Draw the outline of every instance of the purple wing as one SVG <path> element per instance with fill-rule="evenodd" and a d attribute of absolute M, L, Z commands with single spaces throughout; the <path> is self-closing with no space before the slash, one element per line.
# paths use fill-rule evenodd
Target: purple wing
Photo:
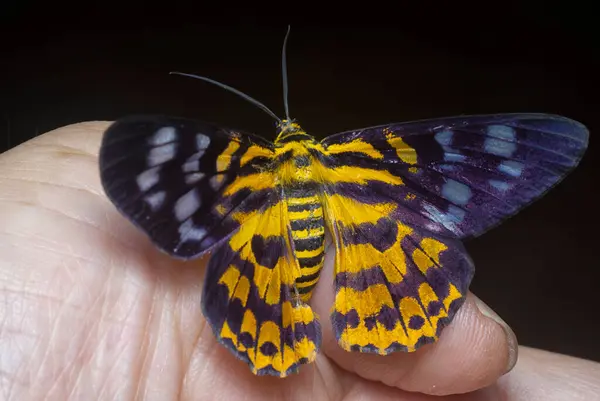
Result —
<path fill-rule="evenodd" d="M 272 188 L 268 186 L 268 180 L 261 180 L 265 185 L 258 187 L 253 184 L 261 166 L 262 170 L 267 169 L 272 155 L 272 144 L 260 137 L 197 121 L 171 117 L 155 116 L 135 116 L 122 119 L 110 126 L 104 135 L 99 157 L 101 179 L 105 192 L 114 205 L 137 226 L 144 231 L 159 248 L 174 256 L 187 259 L 198 256 L 226 238 L 242 224 L 244 214 L 264 208 L 277 201 Z M 253 162 L 242 163 L 242 157 Z"/>
<path fill-rule="evenodd" d="M 578 164 L 587 147 L 589 131 L 582 124 L 564 117 L 542 114 L 500 114 L 498 115 L 463 116 L 378 126 L 330 136 L 322 141 L 324 147 L 347 144 L 362 138 L 384 156 L 380 159 L 372 158 L 356 152 L 344 152 L 326 160 L 329 165 L 357 165 L 387 171 L 403 180 L 404 185 L 393 187 L 376 181 L 366 186 L 346 184 L 335 189 L 336 193 L 345 193 L 373 204 L 380 200 L 395 201 L 404 207 L 404 217 L 407 222 L 424 227 L 434 232 L 450 234 L 459 238 L 477 236 L 514 214 L 544 194 Z"/>
<path fill-rule="evenodd" d="M 383 354 L 401 350 L 410 352 L 437 340 L 445 326 L 449 324 L 464 301 L 474 272 L 474 267 L 459 239 L 478 235 L 512 215 L 543 194 L 575 167 L 586 149 L 588 132 L 581 124 L 563 117 L 528 114 L 509 114 L 450 118 L 379 126 L 335 135 L 322 141 L 324 150 L 320 162 L 335 172 L 336 181 L 323 186 L 328 222 L 336 248 L 335 271 L 335 298 L 331 319 L 334 333 L 341 347 L 347 350 Z"/>

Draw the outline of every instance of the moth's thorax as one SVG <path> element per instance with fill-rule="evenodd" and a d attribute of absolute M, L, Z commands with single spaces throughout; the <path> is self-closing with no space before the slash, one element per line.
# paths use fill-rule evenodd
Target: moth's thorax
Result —
<path fill-rule="evenodd" d="M 296 123 L 291 122 L 289 123 L 283 123 L 279 126 L 281 130 L 275 142 L 275 152 L 278 158 L 281 163 L 277 173 L 279 184 L 286 186 L 293 186 L 297 184 L 316 180 L 318 173 L 318 169 L 315 164 L 316 160 L 315 155 L 319 154 L 320 144 L 313 137 L 309 135 Z"/>

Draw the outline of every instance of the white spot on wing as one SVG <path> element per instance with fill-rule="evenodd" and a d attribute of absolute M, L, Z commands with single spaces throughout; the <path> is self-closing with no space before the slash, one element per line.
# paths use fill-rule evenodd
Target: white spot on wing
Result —
<path fill-rule="evenodd" d="M 205 175 L 206 174 L 202 173 L 198 172 L 199 173 L 191 173 L 186 175 L 185 178 L 185 183 L 191 185 L 189 184 L 194 184 L 201 180 Z"/>
<path fill-rule="evenodd" d="M 506 191 L 511 188 L 511 185 L 505 181 L 497 180 L 490 179 L 489 182 L 490 185 L 498 190 L 503 192 Z"/>
<path fill-rule="evenodd" d="M 498 170 L 511 176 L 515 177 L 519 177 L 522 173 L 523 167 L 524 167 L 523 163 L 516 161 L 510 160 L 506 160 L 508 161 L 504 161 L 498 166 Z"/>
<path fill-rule="evenodd" d="M 456 225 L 464 219 L 465 212 L 461 209 L 453 206 L 454 209 L 449 209 L 451 212 L 445 213 L 433 205 L 427 203 L 423 203 L 423 207 L 425 211 L 426 217 L 435 222 L 443 226 L 448 230 L 459 235 L 461 232 Z M 432 227 L 428 228 L 431 229 Z"/>
<path fill-rule="evenodd" d="M 198 133 L 196 136 L 196 142 L 197 148 L 198 150 L 202 150 L 207 149 L 210 143 L 210 138 L 202 133 Z"/>
<path fill-rule="evenodd" d="M 146 196 L 145 195 L 144 199 L 146 202 L 154 212 L 161 208 L 166 198 L 166 192 L 164 191 L 160 191 Z"/>
<path fill-rule="evenodd" d="M 487 129 L 487 134 L 488 136 L 497 138 L 510 141 L 514 141 L 516 137 L 515 130 L 511 127 L 503 125 L 490 125 Z"/>
<path fill-rule="evenodd" d="M 448 208 L 448 212 L 447 214 L 451 220 L 455 221 L 457 223 L 462 223 L 466 215 L 466 211 L 454 205 L 450 205 Z"/>
<path fill-rule="evenodd" d="M 183 221 L 187 219 L 198 210 L 201 205 L 201 200 L 199 195 L 196 189 L 192 189 L 192 190 L 185 194 L 180 197 L 176 202 L 174 206 L 174 212 L 176 217 L 178 221 Z"/>
<path fill-rule="evenodd" d="M 466 158 L 467 157 L 463 155 L 456 152 L 458 151 L 448 150 L 444 153 L 444 159 L 445 161 L 456 162 L 461 162 L 465 160 Z"/>
<path fill-rule="evenodd" d="M 484 142 L 484 148 L 486 152 L 500 156 L 511 157 L 517 146 L 515 142 L 516 138 L 516 134 L 513 128 L 502 125 L 492 125 L 487 128 L 487 137 Z"/>
<path fill-rule="evenodd" d="M 176 143 L 168 143 L 163 145 L 151 148 L 149 153 L 147 163 L 149 167 L 160 165 L 167 162 L 171 160 L 175 157 L 176 153 Z"/>
<path fill-rule="evenodd" d="M 174 127 L 162 127 L 156 131 L 154 135 L 150 139 L 150 144 L 154 146 L 158 146 L 173 142 L 176 140 L 177 135 L 176 131 Z"/>
<path fill-rule="evenodd" d="M 444 130 L 435 134 L 435 139 L 440 145 L 445 146 L 449 146 L 452 144 L 453 136 L 454 135 L 452 131 L 448 130 Z"/>
<path fill-rule="evenodd" d="M 195 226 L 190 218 L 180 225 L 178 231 L 180 235 L 181 243 L 189 240 L 194 241 L 200 241 L 206 236 L 207 232 L 204 228 Z"/>
<path fill-rule="evenodd" d="M 470 199 L 472 195 L 471 189 L 466 185 L 457 181 L 450 179 L 449 178 L 442 188 L 442 196 L 448 200 L 454 203 L 459 205 L 463 205 L 467 204 Z"/>
<path fill-rule="evenodd" d="M 139 174 L 136 179 L 137 184 L 140 191 L 145 192 L 152 188 L 155 184 L 159 182 L 159 174 L 160 166 L 156 166 L 145 171 Z"/>
<path fill-rule="evenodd" d="M 199 166 L 199 162 L 200 158 L 204 155 L 204 150 L 201 150 L 190 156 L 182 166 L 182 170 L 185 172 L 192 172 L 199 171 L 200 167 Z"/>

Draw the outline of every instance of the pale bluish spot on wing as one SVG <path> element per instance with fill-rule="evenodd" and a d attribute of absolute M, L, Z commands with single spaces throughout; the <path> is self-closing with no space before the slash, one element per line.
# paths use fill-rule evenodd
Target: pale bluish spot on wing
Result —
<path fill-rule="evenodd" d="M 448 179 L 442 188 L 442 196 L 453 203 L 460 205 L 464 205 L 468 203 L 472 195 L 471 189 L 466 185 L 451 179 Z"/>
<path fill-rule="evenodd" d="M 201 204 L 201 200 L 197 190 L 195 188 L 180 197 L 176 202 L 174 206 L 174 212 L 176 217 L 178 221 L 182 221 L 188 218 L 200 208 Z"/>
<path fill-rule="evenodd" d="M 484 148 L 486 152 L 500 156 L 509 157 L 513 154 L 517 146 L 515 142 L 516 134 L 513 128 L 502 125 L 492 125 L 487 128 L 487 137 L 484 142 Z"/>
<path fill-rule="evenodd" d="M 503 125 L 490 125 L 487 129 L 487 134 L 488 136 L 497 138 L 509 141 L 514 141 L 516 137 L 515 130 L 511 127 Z"/>
<path fill-rule="evenodd" d="M 188 219 L 180 225 L 178 231 L 180 235 L 181 243 L 189 240 L 194 241 L 200 241 L 206 236 L 207 232 L 204 228 L 194 226 L 192 220 Z"/>
<path fill-rule="evenodd" d="M 505 181 L 497 180 L 490 179 L 489 182 L 490 185 L 498 190 L 503 192 L 506 191 L 511 188 L 511 185 Z"/>
<path fill-rule="evenodd" d="M 150 149 L 148 156 L 147 163 L 149 167 L 160 165 L 171 160 L 175 157 L 176 153 L 176 143 L 168 143 L 163 145 L 155 147 Z"/>
<path fill-rule="evenodd" d="M 201 180 L 205 175 L 204 173 L 197 172 L 193 172 L 195 173 L 192 173 L 185 175 L 185 183 L 189 185 L 194 184 Z"/>
<path fill-rule="evenodd" d="M 508 161 L 504 161 L 498 166 L 498 170 L 514 177 L 519 177 L 521 174 L 524 166 L 523 163 L 516 161 L 510 160 L 506 160 Z"/>
<path fill-rule="evenodd" d="M 166 192 L 164 191 L 159 191 L 152 194 L 145 196 L 144 199 L 151 209 L 155 212 L 162 207 L 166 198 Z"/>
<path fill-rule="evenodd" d="M 174 127 L 164 127 L 157 130 L 155 134 L 150 138 L 150 144 L 154 146 L 159 146 L 164 145 L 168 143 L 175 142 L 177 135 L 176 131 Z"/>
<path fill-rule="evenodd" d="M 452 131 L 448 130 L 444 130 L 435 134 L 435 139 L 440 145 L 445 146 L 450 146 L 452 142 L 453 136 L 454 135 Z"/>
<path fill-rule="evenodd" d="M 160 166 L 157 166 L 144 171 L 137 176 L 136 181 L 139 188 L 141 192 L 146 192 L 156 184 L 159 182 L 159 174 Z"/>
<path fill-rule="evenodd" d="M 466 211 L 453 205 L 450 205 L 448 209 L 448 216 L 457 223 L 461 223 L 464 219 L 466 214 Z"/>
<path fill-rule="evenodd" d="M 199 171 L 200 167 L 199 161 L 200 159 L 204 154 L 204 150 L 200 150 L 189 157 L 186 161 L 182 166 L 183 173 L 184 172 L 194 172 Z"/>
<path fill-rule="evenodd" d="M 444 152 L 444 159 L 445 161 L 456 162 L 461 162 L 465 160 L 467 156 L 465 156 L 450 149 Z"/>
<path fill-rule="evenodd" d="M 197 148 L 198 150 L 202 150 L 207 149 L 210 143 L 210 139 L 208 136 L 201 133 L 196 134 L 196 142 Z"/>
<path fill-rule="evenodd" d="M 465 212 L 455 206 L 452 206 L 458 210 L 452 209 L 452 212 L 445 213 L 439 209 L 435 206 L 424 202 L 423 207 L 425 211 L 426 217 L 439 224 L 440 224 L 450 231 L 456 234 L 460 234 L 460 230 L 457 228 L 457 224 L 461 222 L 464 218 Z M 426 227 L 432 231 L 441 231 L 432 226 Z M 456 211 L 459 210 L 460 212 Z"/>

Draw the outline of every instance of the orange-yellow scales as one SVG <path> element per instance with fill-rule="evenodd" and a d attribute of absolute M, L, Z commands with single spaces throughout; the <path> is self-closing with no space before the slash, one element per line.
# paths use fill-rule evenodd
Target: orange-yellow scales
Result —
<path fill-rule="evenodd" d="M 332 271 L 325 274 L 325 291 L 336 291 L 330 315 L 333 332 L 343 350 L 384 354 L 399 351 L 413 351 L 436 340 L 464 301 L 474 268 L 459 239 L 479 235 L 540 196 L 577 164 L 587 144 L 587 130 L 574 121 L 555 116 L 523 114 L 459 117 L 385 125 L 337 134 L 318 142 L 290 119 L 281 121 L 275 142 L 203 122 L 167 117 L 132 117 L 117 121 L 106 131 L 100 153 L 101 177 L 106 193 L 119 210 L 145 232 L 162 251 L 187 260 L 210 252 L 202 298 L 202 310 L 217 339 L 240 359 L 248 363 L 253 373 L 284 377 L 316 359 L 321 343 L 321 326 L 309 303 L 319 302 L 312 295 L 323 272 L 326 234 L 330 236 L 335 257 Z"/>
<path fill-rule="evenodd" d="M 268 206 L 250 211 L 235 211 L 229 215 L 240 227 L 227 242 L 231 258 L 239 260 L 225 268 L 216 283 L 226 286 L 227 302 L 239 304 L 237 328 L 233 329 L 226 318 L 216 319 L 218 336 L 241 358 L 248 362 L 255 373 L 285 376 L 300 365 L 315 360 L 320 342 L 320 324 L 308 304 L 323 269 L 326 231 L 331 234 L 336 252 L 334 267 L 336 294 L 332 312 L 335 333 L 343 349 L 385 354 L 400 349 L 412 352 L 422 344 L 436 340 L 440 328 L 453 312 L 451 305 L 465 295 L 443 274 L 428 272 L 440 268 L 440 256 L 448 247 L 444 240 L 424 236 L 402 221 L 398 201 L 391 198 L 381 203 L 381 196 L 370 195 L 369 191 L 401 191 L 405 201 L 415 201 L 415 194 L 407 190 L 401 176 L 386 168 L 385 161 L 394 160 L 412 169 L 417 159 L 415 151 L 388 129 L 380 129 L 382 147 L 358 137 L 327 145 L 317 141 L 294 122 L 283 120 L 272 149 L 252 142 L 243 152 L 235 153 L 239 145 L 227 146 L 217 158 L 217 173 L 226 169 L 233 158 L 237 158 L 240 168 L 249 168 L 248 173 L 238 175 L 222 189 L 224 203 L 245 191 L 252 193 L 270 190 L 276 195 Z M 227 209 L 219 204 L 218 212 L 225 216 Z M 432 287 L 427 278 L 436 279 Z M 204 308 L 210 319 L 211 311 Z M 369 162 L 356 163 L 357 159 Z M 222 264 L 225 259 L 216 257 Z"/>

